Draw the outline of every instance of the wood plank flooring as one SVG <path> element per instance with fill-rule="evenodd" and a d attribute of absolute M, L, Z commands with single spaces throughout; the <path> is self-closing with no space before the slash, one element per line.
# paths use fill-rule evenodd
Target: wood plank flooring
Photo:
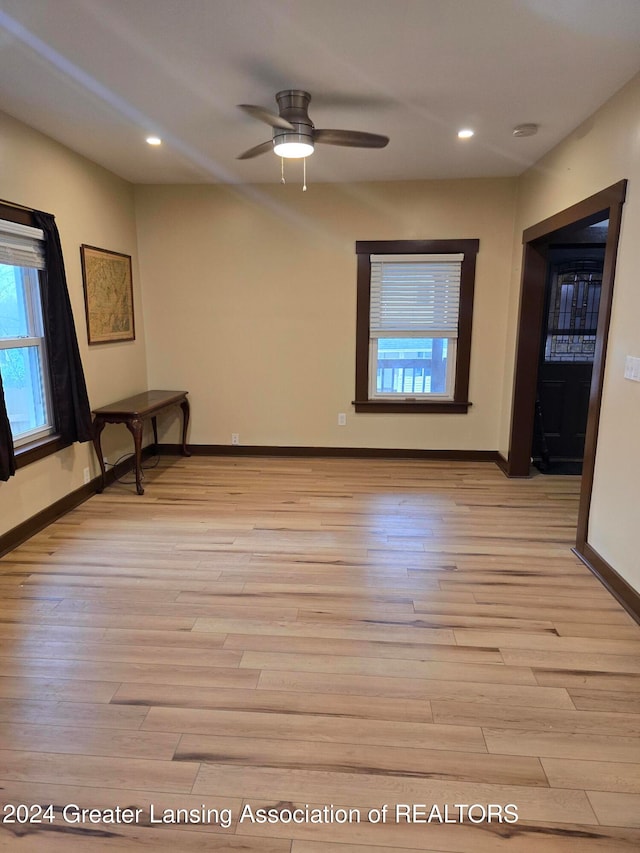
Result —
<path fill-rule="evenodd" d="M 579 481 L 565 476 L 509 482 L 493 464 L 373 460 L 252 458 L 164 458 L 148 475 L 144 497 L 120 483 L 110 487 L 0 560 L 0 784 L 3 804 L 52 805 L 52 821 L 31 819 L 0 823 L 0 851 L 36 853 L 136 851 L 279 853 L 607 853 L 640 850 L 640 628 L 570 551 L 575 535 Z M 288 809 L 325 809 L 315 821 L 287 822 Z M 517 806 L 518 822 L 499 822 L 494 815 L 508 804 Z M 138 810 L 134 822 L 114 821 L 116 807 Z M 396 810 L 397 805 L 416 805 L 415 822 Z M 273 809 L 273 820 L 257 823 L 259 809 Z M 100 811 L 76 820 L 73 806 Z M 481 821 L 490 804 L 495 818 Z"/>

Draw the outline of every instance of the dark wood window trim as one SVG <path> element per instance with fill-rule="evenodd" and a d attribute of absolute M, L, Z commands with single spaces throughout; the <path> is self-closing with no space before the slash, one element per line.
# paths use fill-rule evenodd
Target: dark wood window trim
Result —
<path fill-rule="evenodd" d="M 14 222 L 19 224 L 34 227 L 33 212 L 28 208 L 5 201 L 0 201 L 0 218 L 5 220 Z"/>
<path fill-rule="evenodd" d="M 55 453 L 69 446 L 71 442 L 65 440 L 59 435 L 53 434 L 21 446 L 14 449 L 16 469 L 19 469 Z"/>
<path fill-rule="evenodd" d="M 476 256 L 479 249 L 479 239 L 450 240 L 361 241 L 356 241 L 357 271 L 356 369 L 356 385 L 354 405 L 356 412 L 455 414 L 466 413 L 471 405 L 468 398 L 473 304 Z M 370 255 L 375 254 L 440 254 L 462 253 L 461 282 L 459 323 L 453 400 L 374 400 L 369 398 L 370 286 L 371 268 Z"/>

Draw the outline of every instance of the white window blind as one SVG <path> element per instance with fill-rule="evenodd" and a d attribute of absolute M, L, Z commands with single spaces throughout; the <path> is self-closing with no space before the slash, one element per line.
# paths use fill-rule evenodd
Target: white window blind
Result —
<path fill-rule="evenodd" d="M 460 253 L 436 255 L 371 255 L 370 324 L 371 338 L 400 336 L 456 338 L 458 333 L 461 267 L 464 255 Z"/>
<path fill-rule="evenodd" d="M 12 266 L 40 269 L 45 269 L 44 252 L 44 235 L 43 230 L 0 219 L 0 263 Z"/>

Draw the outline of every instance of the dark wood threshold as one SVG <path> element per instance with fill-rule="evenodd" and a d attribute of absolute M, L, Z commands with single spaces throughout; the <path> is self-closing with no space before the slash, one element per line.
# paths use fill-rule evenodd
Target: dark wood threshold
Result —
<path fill-rule="evenodd" d="M 189 450 L 193 456 L 253 456 L 310 457 L 417 459 L 469 462 L 485 462 L 498 463 L 498 452 L 486 450 L 440 450 L 418 449 L 326 447 L 286 446 L 252 446 L 223 444 L 225 445 L 188 445 Z M 178 455 L 181 451 L 182 444 L 159 444 L 156 451 L 161 455 Z"/>
<path fill-rule="evenodd" d="M 640 594 L 596 551 L 586 542 L 582 547 L 578 546 L 572 550 L 578 557 L 635 620 L 640 624 Z"/>
<path fill-rule="evenodd" d="M 473 403 L 462 401 L 425 401 L 411 400 L 397 401 L 381 400 L 357 400 L 352 402 L 356 412 L 364 413 L 405 414 L 466 414 Z"/>
<path fill-rule="evenodd" d="M 56 520 L 84 502 L 97 493 L 98 489 L 101 484 L 101 477 L 95 477 L 90 482 L 71 492 L 15 527 L 0 536 L 0 557 L 11 551 Z M 123 461 L 108 471 L 106 475 L 106 483 L 110 484 L 131 471 L 135 465 L 132 457 Z M 152 444 L 143 451 L 144 458 L 154 455 L 155 449 Z"/>

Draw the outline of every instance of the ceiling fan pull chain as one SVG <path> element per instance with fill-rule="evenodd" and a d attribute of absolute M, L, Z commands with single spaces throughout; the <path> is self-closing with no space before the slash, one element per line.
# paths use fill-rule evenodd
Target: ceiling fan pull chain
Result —
<path fill-rule="evenodd" d="M 284 159 L 285 158 L 281 157 L 281 183 L 284 184 L 286 183 L 284 169 Z"/>
<path fill-rule="evenodd" d="M 303 160 L 303 192 L 307 192 L 306 173 L 306 164 L 307 160 L 305 157 Z"/>

